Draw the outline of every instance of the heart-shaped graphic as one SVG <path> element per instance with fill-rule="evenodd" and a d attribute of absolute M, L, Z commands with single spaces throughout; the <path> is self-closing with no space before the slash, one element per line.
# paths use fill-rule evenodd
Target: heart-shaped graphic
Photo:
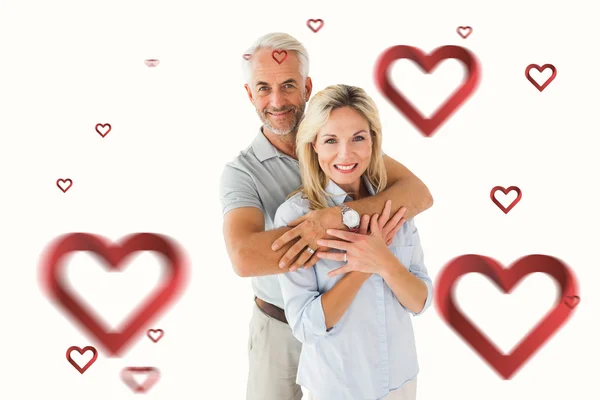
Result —
<path fill-rule="evenodd" d="M 468 26 L 459 26 L 457 29 L 457 33 L 464 39 L 466 39 L 472 32 L 472 27 Z"/>
<path fill-rule="evenodd" d="M 307 22 L 307 26 L 314 32 L 316 33 L 323 27 L 324 23 L 325 22 L 321 19 L 309 19 Z M 317 26 L 318 24 L 318 27 L 314 27 Z"/>
<path fill-rule="evenodd" d="M 110 124 L 108 123 L 106 124 L 96 124 L 95 128 L 96 132 L 100 134 L 103 138 L 104 137 L 110 132 L 112 128 Z M 109 128 L 105 131 L 107 132 L 102 132 L 100 129 L 104 130 L 107 126 Z"/>
<path fill-rule="evenodd" d="M 286 50 L 274 50 L 272 53 L 272 57 L 277 63 L 281 65 L 282 62 L 287 58 L 288 54 Z"/>
<path fill-rule="evenodd" d="M 157 59 L 147 59 L 143 62 L 149 67 L 155 67 L 159 65 L 160 61 Z"/>
<path fill-rule="evenodd" d="M 555 79 L 557 72 L 556 68 L 551 64 L 546 64 L 541 67 L 536 64 L 531 64 L 527 66 L 525 71 L 525 75 L 528 80 L 541 92 Z M 552 71 L 552 75 L 540 86 L 537 81 L 531 76 L 531 70 L 536 69 L 541 74 L 547 67 Z"/>
<path fill-rule="evenodd" d="M 73 183 L 71 179 L 58 179 L 56 182 L 57 186 L 65 193 L 69 190 Z"/>
<path fill-rule="evenodd" d="M 500 186 L 496 186 L 491 190 L 490 195 L 492 201 L 506 214 L 519 202 L 522 196 L 522 192 L 519 188 L 515 186 L 511 186 L 506 189 Z M 496 199 L 495 194 L 498 191 L 502 191 L 506 195 L 513 190 L 517 192 L 517 196 L 515 200 L 506 208 Z"/>
<path fill-rule="evenodd" d="M 91 346 L 87 346 L 82 349 L 77 346 L 72 346 L 67 349 L 66 356 L 67 360 L 82 374 L 97 360 L 97 350 Z M 83 367 L 79 366 L 75 360 L 71 356 L 72 351 L 78 351 L 82 355 L 89 351 L 93 352 L 90 360 Z"/>
<path fill-rule="evenodd" d="M 243 54 L 243 58 L 246 60 L 250 60 L 251 58 L 251 54 Z"/>
<path fill-rule="evenodd" d="M 160 372 L 157 368 L 151 367 L 125 367 L 121 372 L 121 378 L 125 384 L 129 387 L 136 393 L 145 393 L 149 391 L 152 387 L 157 382 L 160 377 Z M 135 373 L 144 374 L 146 377 L 143 383 L 139 384 L 135 381 L 134 376 Z"/>
<path fill-rule="evenodd" d="M 579 304 L 580 301 L 580 297 L 578 296 L 565 296 L 564 303 L 572 309 Z"/>
<path fill-rule="evenodd" d="M 429 55 L 424 54 L 420 49 L 411 46 L 400 45 L 389 48 L 378 58 L 375 69 L 375 82 L 380 92 L 402 113 L 427 137 L 431 136 L 436 129 L 474 92 L 479 82 L 480 70 L 478 63 L 474 55 L 465 48 L 457 46 L 445 46 L 437 48 Z M 464 82 L 430 118 L 424 118 L 406 98 L 390 83 L 389 71 L 391 64 L 398 59 L 409 59 L 417 63 L 424 72 L 431 73 L 438 63 L 447 59 L 457 59 L 467 66 L 467 78 Z"/>
<path fill-rule="evenodd" d="M 509 269 L 505 269 L 495 260 L 489 257 L 478 255 L 470 254 L 460 256 L 449 262 L 441 272 L 436 287 L 437 309 L 445 321 L 490 365 L 505 379 L 509 379 L 566 321 L 573 309 L 565 304 L 562 300 L 577 295 L 578 289 L 576 279 L 570 268 L 561 261 L 553 257 L 545 255 L 529 255 L 518 260 Z M 510 293 L 516 284 L 526 276 L 533 273 L 540 272 L 549 275 L 556 280 L 560 287 L 560 294 L 555 306 L 519 343 L 509 355 L 503 355 L 499 349 L 456 307 L 455 300 L 454 286 L 461 276 L 473 272 L 483 274 L 490 278 L 504 293 Z"/>
<path fill-rule="evenodd" d="M 164 331 L 161 329 L 149 329 L 147 332 L 147 336 L 153 341 L 156 343 L 164 336 Z"/>
<path fill-rule="evenodd" d="M 187 268 L 183 255 L 177 248 L 176 244 L 166 237 L 150 233 L 138 233 L 125 238 L 122 245 L 113 245 L 99 236 L 86 233 L 72 233 L 57 239 L 55 244 L 51 246 L 40 265 L 40 273 L 41 283 L 49 298 L 67 313 L 86 332 L 99 342 L 111 356 L 120 356 L 128 344 L 147 328 L 150 323 L 176 298 L 184 283 Z M 94 253 L 107 261 L 109 271 L 120 271 L 123 267 L 122 262 L 127 257 L 138 251 L 153 251 L 161 254 L 168 262 L 165 273 L 158 288 L 148 300 L 130 314 L 121 330 L 117 332 L 106 332 L 100 323 L 98 315 L 81 303 L 80 299 L 67 289 L 64 273 L 65 264 L 63 260 L 67 254 L 77 251 L 86 251 Z"/>

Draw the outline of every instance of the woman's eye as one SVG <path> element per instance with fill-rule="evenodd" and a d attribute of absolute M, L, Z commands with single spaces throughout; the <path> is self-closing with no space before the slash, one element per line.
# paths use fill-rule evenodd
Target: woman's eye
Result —
<path fill-rule="evenodd" d="M 332 144 L 334 140 L 335 139 L 329 139 L 324 143 L 328 143 Z"/>
<path fill-rule="evenodd" d="M 364 140 L 364 137 L 360 136 L 357 136 L 356 139 Z"/>

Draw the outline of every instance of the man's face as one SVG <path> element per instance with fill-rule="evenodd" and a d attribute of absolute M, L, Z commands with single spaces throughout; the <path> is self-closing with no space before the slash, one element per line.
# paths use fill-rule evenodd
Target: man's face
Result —
<path fill-rule="evenodd" d="M 272 49 L 262 48 L 252 56 L 253 74 L 250 82 L 245 85 L 249 98 L 254 105 L 257 113 L 265 128 L 278 135 L 284 135 L 295 132 L 304 114 L 306 104 L 312 89 L 312 84 L 309 77 L 303 82 L 298 58 L 294 51 L 288 52 L 288 57 L 279 65 L 272 56 Z"/>

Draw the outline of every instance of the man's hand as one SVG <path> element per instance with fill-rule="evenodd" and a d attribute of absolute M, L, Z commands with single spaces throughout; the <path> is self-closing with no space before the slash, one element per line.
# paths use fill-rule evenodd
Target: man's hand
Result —
<path fill-rule="evenodd" d="M 325 233 L 327 229 L 347 230 L 342 221 L 340 207 L 331 207 L 326 209 L 313 210 L 287 225 L 295 227 L 284 234 L 273 243 L 272 249 L 275 250 L 298 237 L 299 239 L 282 258 L 279 264 L 280 268 L 285 268 L 289 265 L 289 271 L 295 271 L 298 267 L 310 268 L 319 260 L 316 255 L 316 251 L 326 251 L 330 249 L 316 244 L 318 239 L 335 239 Z M 404 222 L 403 216 L 406 211 L 404 207 L 397 211 L 393 218 L 389 220 L 392 201 L 388 200 L 381 215 L 378 219 L 379 226 L 383 226 L 381 233 L 385 243 L 389 246 L 393 238 Z M 307 245 L 314 250 L 314 254 L 308 251 Z"/>

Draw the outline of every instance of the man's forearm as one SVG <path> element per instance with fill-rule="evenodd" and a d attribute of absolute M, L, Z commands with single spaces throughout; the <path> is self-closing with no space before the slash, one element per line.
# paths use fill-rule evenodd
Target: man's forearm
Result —
<path fill-rule="evenodd" d="M 260 276 L 278 274 L 288 272 L 290 268 L 280 268 L 278 264 L 281 258 L 298 239 L 293 240 L 276 251 L 271 250 L 272 243 L 291 228 L 287 227 L 280 228 L 251 234 L 237 250 L 234 262 L 239 275 L 245 277 Z"/>
<path fill-rule="evenodd" d="M 348 203 L 349 206 L 354 209 L 361 215 L 368 214 L 368 215 L 381 214 L 387 200 L 391 200 L 391 216 L 403 207 L 407 207 L 403 218 L 409 220 L 431 207 L 433 200 L 429 190 L 418 178 L 412 178 L 410 179 L 401 179 L 391 184 L 384 190 L 376 195 L 367 197 Z"/>
<path fill-rule="evenodd" d="M 337 324 L 345 313 L 355 297 L 363 283 L 368 279 L 371 274 L 356 271 L 352 271 L 344 276 L 327 292 L 322 295 L 321 299 L 325 320 L 326 328 L 329 329 Z"/>

